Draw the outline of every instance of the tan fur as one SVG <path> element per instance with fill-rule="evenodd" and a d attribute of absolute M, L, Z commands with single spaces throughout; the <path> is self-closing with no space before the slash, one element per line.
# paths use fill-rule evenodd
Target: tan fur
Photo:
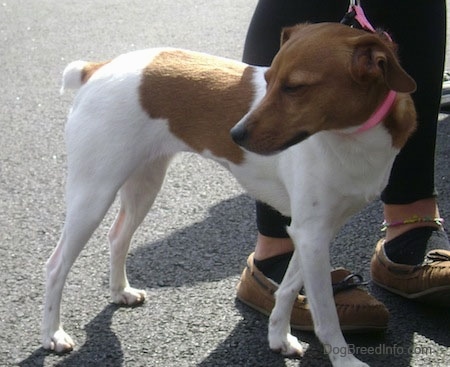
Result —
<path fill-rule="evenodd" d="M 141 105 L 150 117 L 167 119 L 172 133 L 186 143 L 194 150 L 198 152 L 208 150 L 217 157 L 224 158 L 236 164 L 241 163 L 244 155 L 242 149 L 232 141 L 229 131 L 243 116 L 249 110 L 253 97 L 253 93 L 250 82 L 253 74 L 252 69 L 241 63 L 193 52 L 176 50 L 167 50 L 158 55 L 144 71 L 140 91 Z"/>
<path fill-rule="evenodd" d="M 104 62 L 91 62 L 86 65 L 83 69 L 81 75 L 81 80 L 83 84 L 87 82 L 94 73 L 100 68 L 106 64 L 110 62 L 111 61 L 106 61 Z"/>
<path fill-rule="evenodd" d="M 392 137 L 393 146 L 400 149 L 405 145 L 410 135 L 415 131 L 416 125 L 416 111 L 412 100 L 409 95 L 398 94 L 397 99 L 391 113 L 385 118 L 384 123 Z"/>

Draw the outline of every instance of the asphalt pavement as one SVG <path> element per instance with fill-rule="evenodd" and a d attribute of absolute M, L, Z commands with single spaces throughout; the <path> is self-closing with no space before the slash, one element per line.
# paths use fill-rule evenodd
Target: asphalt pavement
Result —
<path fill-rule="evenodd" d="M 221 1 L 217 0 L 128 0 L 52 1 L 1 0 L 0 5 L 0 346 L 0 365 L 27 367 L 59 366 L 63 367 L 144 366 L 258 367 L 329 366 L 328 358 L 312 333 L 296 333 L 308 349 L 302 360 L 290 360 L 270 352 L 266 338 L 267 318 L 255 313 L 235 300 L 235 287 L 255 240 L 254 204 L 230 175 L 216 164 L 188 154 L 181 154 L 173 163 L 160 196 L 135 237 L 127 264 L 131 283 L 148 291 L 148 300 L 140 307 L 118 307 L 110 302 L 108 287 L 108 248 L 106 234 L 117 208 L 115 204 L 72 269 L 64 292 L 62 314 L 65 327 L 77 343 L 73 353 L 61 356 L 44 351 L 40 345 L 40 321 L 42 312 L 44 264 L 57 242 L 64 217 L 65 156 L 63 134 L 65 118 L 74 93 L 59 94 L 61 73 L 68 62 L 79 59 L 105 60 L 127 51 L 158 46 L 175 46 L 240 60 L 246 31 L 256 0 Z M 392 314 L 386 334 L 349 336 L 348 341 L 361 359 L 373 366 L 450 366 L 450 319 L 448 309 L 434 309 L 406 301 L 369 284 L 370 291 L 386 304 Z M 375 244 L 381 235 L 378 228 L 382 219 L 380 202 L 375 202 L 346 225 L 335 241 L 332 252 L 334 265 L 347 267 L 369 279 L 369 261 Z M 442 115 L 439 123 L 436 180 L 442 216 L 450 222 L 449 182 L 450 176 L 450 117 Z"/>

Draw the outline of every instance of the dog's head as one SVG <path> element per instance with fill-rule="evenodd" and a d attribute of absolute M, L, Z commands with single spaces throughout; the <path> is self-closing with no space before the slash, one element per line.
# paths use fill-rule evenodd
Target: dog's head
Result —
<path fill-rule="evenodd" d="M 231 130 L 232 137 L 238 144 L 251 151 L 261 154 L 272 154 L 287 148 L 320 131 L 327 130 L 339 130 L 362 124 L 374 111 L 389 91 L 393 90 L 402 93 L 412 93 L 416 87 L 414 80 L 402 69 L 396 56 L 393 43 L 386 39 L 381 35 L 369 33 L 336 23 L 321 23 L 317 24 L 304 24 L 285 29 L 282 34 L 281 47 L 265 75 L 268 86 L 263 100 Z"/>

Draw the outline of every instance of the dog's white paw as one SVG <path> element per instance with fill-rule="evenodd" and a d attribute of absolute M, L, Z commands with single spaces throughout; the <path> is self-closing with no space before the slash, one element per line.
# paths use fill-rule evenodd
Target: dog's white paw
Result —
<path fill-rule="evenodd" d="M 43 336 L 42 344 L 44 349 L 52 350 L 58 353 L 66 353 L 72 351 L 75 344 L 70 336 L 60 327 L 57 331 L 52 334 L 51 333 L 45 334 Z"/>
<path fill-rule="evenodd" d="M 123 304 L 131 306 L 138 305 L 144 302 L 146 297 L 146 293 L 144 290 L 136 289 L 131 287 L 127 287 L 120 291 L 112 291 L 112 299 L 114 303 L 119 304 Z"/>
<path fill-rule="evenodd" d="M 282 339 L 274 338 L 269 339 L 269 345 L 271 350 L 277 353 L 280 353 L 285 356 L 290 357 L 302 357 L 304 352 L 303 349 L 297 338 L 290 334 L 287 334 L 287 337 Z"/>

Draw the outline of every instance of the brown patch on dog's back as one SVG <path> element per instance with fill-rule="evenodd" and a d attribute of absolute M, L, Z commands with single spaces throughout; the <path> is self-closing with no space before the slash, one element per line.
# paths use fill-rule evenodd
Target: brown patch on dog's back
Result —
<path fill-rule="evenodd" d="M 110 62 L 111 61 L 107 61 L 105 62 L 91 62 L 87 64 L 84 67 L 81 73 L 81 80 L 83 84 L 87 82 L 92 75 L 100 68 L 106 64 Z"/>
<path fill-rule="evenodd" d="M 144 71 L 140 91 L 140 101 L 143 108 L 152 118 L 160 118 L 168 120 L 170 131 L 197 152 L 208 150 L 216 157 L 224 158 L 236 164 L 242 163 L 244 157 L 244 151 L 232 141 L 229 131 L 248 111 L 253 100 L 253 91 L 251 87 L 251 81 L 254 69 L 244 64 L 234 61 L 198 53 L 179 50 L 166 50 L 157 55 Z"/>

